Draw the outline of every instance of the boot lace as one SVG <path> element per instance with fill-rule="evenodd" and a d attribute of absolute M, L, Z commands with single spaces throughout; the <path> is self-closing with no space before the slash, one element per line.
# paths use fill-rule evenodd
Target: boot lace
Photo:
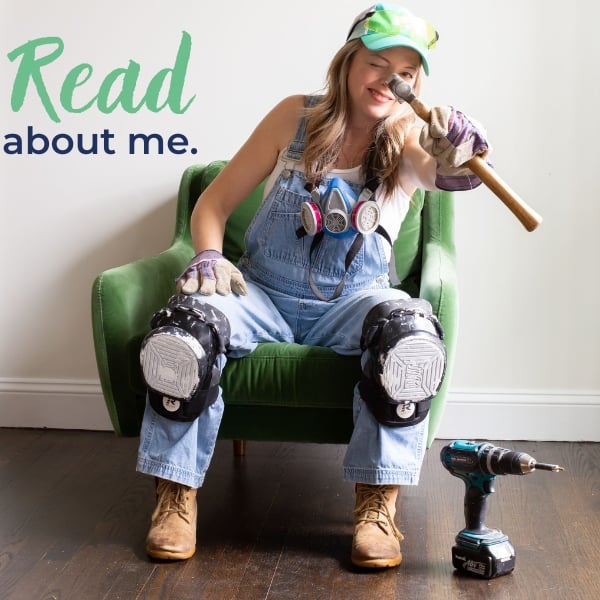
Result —
<path fill-rule="evenodd" d="M 187 523 L 191 523 L 188 505 L 188 498 L 187 494 L 190 488 L 172 481 L 160 480 L 157 486 L 157 496 L 158 498 L 157 505 L 152 515 L 152 521 L 163 520 L 172 514 L 176 514 Z"/>
<path fill-rule="evenodd" d="M 379 485 L 375 486 L 359 485 L 357 488 L 357 503 L 354 513 L 355 523 L 371 523 L 375 524 L 387 535 L 390 531 L 400 542 L 404 539 L 402 534 L 395 525 L 393 517 L 390 512 L 386 496 L 387 493 L 393 492 L 394 487 Z"/>

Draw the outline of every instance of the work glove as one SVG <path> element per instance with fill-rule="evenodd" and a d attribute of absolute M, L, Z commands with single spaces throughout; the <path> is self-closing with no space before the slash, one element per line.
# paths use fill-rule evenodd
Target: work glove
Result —
<path fill-rule="evenodd" d="M 481 184 L 481 180 L 470 169 L 461 166 L 475 155 L 481 155 L 485 158 L 491 149 L 487 141 L 484 129 L 475 121 L 453 107 L 432 107 L 430 122 L 425 124 L 421 131 L 420 138 L 420 145 L 437 160 L 436 185 L 439 189 L 450 191 L 458 191 L 472 189 Z"/>
<path fill-rule="evenodd" d="M 184 271 L 176 280 L 177 291 L 186 294 L 192 294 L 198 292 L 203 295 L 212 295 L 216 292 L 222 295 L 227 295 L 233 292 L 239 295 L 248 295 L 248 290 L 241 272 L 217 250 L 204 250 L 195 256 L 189 263 Z"/>

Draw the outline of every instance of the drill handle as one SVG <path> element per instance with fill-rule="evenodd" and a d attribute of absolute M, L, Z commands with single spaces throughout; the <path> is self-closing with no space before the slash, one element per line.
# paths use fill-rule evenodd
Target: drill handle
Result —
<path fill-rule="evenodd" d="M 466 530 L 479 533 L 487 531 L 485 524 L 486 513 L 487 509 L 487 498 L 488 494 L 478 486 L 467 483 L 464 503 L 464 507 Z"/>

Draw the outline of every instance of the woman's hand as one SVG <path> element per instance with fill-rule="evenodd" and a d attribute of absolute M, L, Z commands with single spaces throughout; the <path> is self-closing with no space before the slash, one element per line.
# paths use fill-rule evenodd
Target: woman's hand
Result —
<path fill-rule="evenodd" d="M 481 155 L 485 158 L 490 151 L 490 147 L 484 129 L 474 120 L 455 108 L 449 106 L 432 108 L 430 122 L 425 124 L 421 131 L 419 141 L 422 148 L 437 161 L 436 178 L 436 187 L 450 191 L 455 191 L 472 189 L 481 184 L 481 180 L 466 167 L 461 166 L 476 155 Z"/>
<path fill-rule="evenodd" d="M 192 294 L 198 292 L 203 295 L 211 295 L 215 293 L 227 295 L 233 292 L 239 295 L 248 295 L 248 288 L 240 271 L 217 250 L 204 250 L 195 256 L 189 263 L 184 271 L 177 279 L 177 291 L 186 294 Z"/>

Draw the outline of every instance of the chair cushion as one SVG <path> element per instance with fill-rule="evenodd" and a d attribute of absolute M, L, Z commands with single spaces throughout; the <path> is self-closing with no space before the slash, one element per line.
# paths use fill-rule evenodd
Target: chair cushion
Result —
<path fill-rule="evenodd" d="M 353 390 L 360 374 L 360 358 L 356 356 L 340 356 L 328 348 L 308 346 L 291 343 L 262 343 L 249 355 L 240 359 L 229 359 L 222 378 L 225 404 L 271 406 L 348 408 L 352 406 Z"/>

